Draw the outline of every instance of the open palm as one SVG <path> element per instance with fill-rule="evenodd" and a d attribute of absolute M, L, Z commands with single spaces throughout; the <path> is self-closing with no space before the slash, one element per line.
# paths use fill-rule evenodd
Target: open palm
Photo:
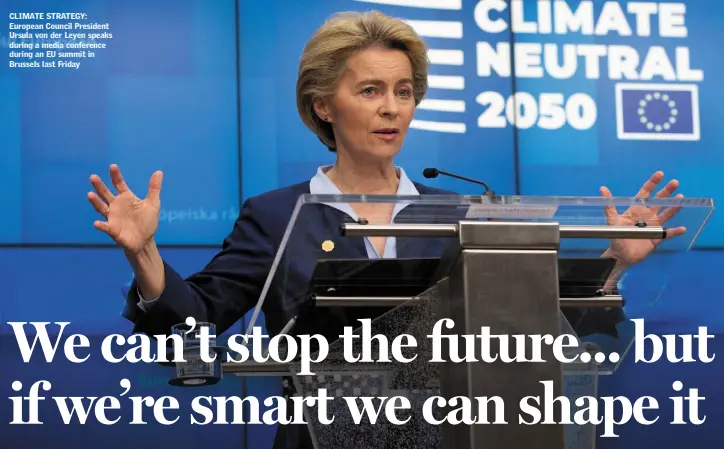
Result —
<path fill-rule="evenodd" d="M 134 253 L 139 252 L 151 242 L 157 229 L 160 210 L 160 193 L 163 175 L 160 171 L 155 172 L 150 179 L 147 196 L 144 200 L 137 197 L 126 184 L 118 166 L 114 164 L 110 166 L 110 177 L 117 194 L 112 193 L 99 176 L 93 175 L 89 178 L 96 192 L 88 192 L 88 199 L 96 211 L 104 217 L 106 221 L 94 221 L 94 227 L 107 234 L 119 245 L 127 251 Z"/>
<path fill-rule="evenodd" d="M 644 224 L 648 226 L 662 226 L 674 216 L 681 209 L 676 207 L 670 207 L 638 205 L 632 206 L 622 214 L 618 213 L 614 205 L 607 205 L 605 209 L 608 224 L 615 226 L 632 226 Z M 659 239 L 613 239 L 611 243 L 611 253 L 621 262 L 628 264 L 634 264 L 642 261 L 652 253 L 663 240 Z M 659 171 L 653 174 L 649 180 L 643 185 L 637 194 L 635 198 L 648 198 L 663 179 L 664 173 Z M 678 187 L 678 180 L 672 180 L 656 193 L 655 197 L 660 198 L 670 197 Z M 681 226 L 667 230 L 666 239 L 674 238 L 685 233 L 687 228 Z M 612 197 L 610 190 L 604 186 L 600 190 L 603 197 Z M 683 198 L 682 194 L 678 194 L 673 198 Z"/>

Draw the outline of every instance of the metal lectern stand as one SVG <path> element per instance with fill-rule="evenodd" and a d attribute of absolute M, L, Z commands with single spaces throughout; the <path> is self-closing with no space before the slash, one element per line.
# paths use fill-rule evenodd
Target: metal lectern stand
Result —
<path fill-rule="evenodd" d="M 316 448 L 326 448 L 540 448 L 545 449 L 592 448 L 596 445 L 594 425 L 520 424 L 519 415 L 528 422 L 533 418 L 521 412 L 520 401 L 527 396 L 543 397 L 545 383 L 553 397 L 566 396 L 572 403 L 580 396 L 596 396 L 598 374 L 613 374 L 634 339 L 627 318 L 608 323 L 614 331 L 607 335 L 578 336 L 562 312 L 572 307 L 605 321 L 610 312 L 623 308 L 623 296 L 603 290 L 589 296 L 561 297 L 559 261 L 562 255 L 584 258 L 601 256 L 611 240 L 664 239 L 669 228 L 687 226 L 687 234 L 659 245 L 659 251 L 688 250 L 714 207 L 709 200 L 499 197 L 496 203 L 477 197 L 331 197 L 303 196 L 292 220 L 269 282 L 285 282 L 285 265 L 310 247 L 295 243 L 309 240 L 308 235 L 328 235 L 330 240 L 366 236 L 394 236 L 400 242 L 421 245 L 429 239 L 444 239 L 452 243 L 444 257 L 444 271 L 430 288 L 413 297 L 360 298 L 318 294 L 315 307 L 382 305 L 395 307 L 372 322 L 372 334 L 384 334 L 390 342 L 401 333 L 415 336 L 417 359 L 410 363 L 384 363 L 350 364 L 344 361 L 341 341 L 331 342 L 329 356 L 313 368 L 314 376 L 293 376 L 298 394 L 313 395 L 322 387 L 335 398 L 329 409 L 336 421 L 327 427 L 319 424 L 314 410 L 307 410 L 307 420 Z M 540 355 L 532 352 L 530 339 L 521 347 L 522 340 L 509 339 L 508 349 L 494 339 L 489 348 L 481 347 L 481 339 L 475 339 L 475 356 L 485 351 L 541 357 L 543 363 L 505 363 L 501 361 L 464 363 L 428 363 L 432 356 L 430 334 L 436 321 L 449 317 L 456 325 L 443 333 L 477 335 L 486 327 L 491 335 L 573 335 L 580 347 L 566 349 L 567 356 L 584 354 L 572 363 L 557 362 L 551 345 L 543 345 Z M 409 215 L 387 225 L 349 223 L 325 233 L 305 228 L 304 208 L 358 202 L 404 204 Z M 405 396 L 413 409 L 399 415 L 410 420 L 402 426 L 389 423 L 383 414 L 373 426 L 365 419 L 359 425 L 353 422 L 344 396 Z M 424 404 L 432 396 L 471 398 L 472 416 L 483 422 L 472 424 L 433 424 L 424 414 Z M 280 375 L 299 372 L 299 364 L 226 364 L 222 367 L 226 374 L 255 375 L 263 371 Z M 609 225 L 604 206 L 630 210 L 624 225 Z M 458 417 L 463 400 L 450 407 L 431 407 L 432 418 Z M 663 227 L 647 213 L 677 206 L 679 212 Z M 474 398 L 502 398 L 504 414 L 494 400 L 482 404 Z M 443 346 L 443 355 L 449 355 L 449 347 Z M 321 251 L 315 258 L 329 257 Z M 559 423 L 560 415 L 551 418 Z"/>

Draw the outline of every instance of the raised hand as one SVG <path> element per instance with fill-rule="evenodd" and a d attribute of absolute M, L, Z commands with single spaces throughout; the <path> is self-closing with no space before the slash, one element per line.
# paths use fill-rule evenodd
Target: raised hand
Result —
<path fill-rule="evenodd" d="M 104 183 L 98 175 L 91 175 L 90 180 L 96 192 L 88 192 L 88 199 L 96 211 L 104 217 L 105 221 L 94 221 L 94 227 L 110 236 L 114 241 L 128 252 L 135 254 L 143 250 L 152 241 L 158 226 L 158 219 L 160 211 L 160 194 L 163 176 L 162 172 L 156 171 L 152 176 L 149 183 L 146 199 L 139 199 L 126 184 L 118 166 L 114 164 L 110 166 L 110 178 L 117 192 L 115 196 Z"/>
<path fill-rule="evenodd" d="M 675 215 L 681 208 L 671 207 L 636 205 L 629 208 L 622 214 L 618 214 L 614 205 L 609 205 L 605 207 L 608 224 L 618 226 L 633 226 L 642 221 L 648 226 L 662 226 Z M 662 241 L 661 239 L 616 239 L 611 241 L 610 253 L 621 262 L 627 264 L 634 264 L 642 261 L 651 254 Z M 648 198 L 663 179 L 665 173 L 658 171 L 651 176 L 649 180 L 645 182 L 637 194 L 636 198 Z M 670 197 L 679 186 L 678 180 L 672 180 L 656 193 L 655 197 L 662 198 Z M 666 238 L 670 239 L 686 233 L 686 228 L 681 226 L 668 229 Z M 612 197 L 610 190 L 604 186 L 599 189 L 603 197 Z M 683 198 L 683 194 L 678 194 L 673 198 Z"/>

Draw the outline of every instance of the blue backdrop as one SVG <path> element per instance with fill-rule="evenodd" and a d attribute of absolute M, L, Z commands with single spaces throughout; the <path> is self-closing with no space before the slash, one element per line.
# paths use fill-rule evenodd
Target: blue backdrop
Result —
<path fill-rule="evenodd" d="M 112 39 L 104 40 L 108 48 L 96 50 L 96 58 L 83 60 L 79 69 L 20 69 L 8 67 L 8 26 L 3 26 L 3 62 L 0 66 L 3 117 L 9 117 L 0 125 L 3 147 L 1 186 L 4 192 L 14 192 L 6 208 L 10 213 L 0 226 L 0 243 L 39 243 L 91 244 L 108 243 L 108 239 L 87 225 L 96 218 L 81 192 L 88 190 L 90 173 L 97 173 L 107 178 L 109 162 L 118 163 L 131 186 L 139 196 L 145 195 L 149 176 L 158 168 L 166 173 L 159 239 L 161 243 L 216 245 L 238 215 L 239 193 L 235 1 L 206 2 L 165 0 L 117 2 L 109 1 L 9 1 L 0 3 L 2 17 L 7 18 L 11 12 L 80 11 L 88 13 L 90 22 L 109 23 Z M 42 20 L 21 23 L 46 23 Z"/>
<path fill-rule="evenodd" d="M 153 396 L 174 395 L 183 404 L 199 393 L 166 386 L 166 372 L 153 366 L 105 364 L 98 354 L 85 364 L 22 362 L 7 321 L 71 321 L 73 331 L 88 334 L 95 344 L 106 334 L 131 330 L 121 315 L 122 293 L 132 275 L 122 253 L 91 225 L 96 216 L 86 199 L 91 172 L 107 177 L 107 165 L 118 162 L 131 188 L 141 197 L 153 170 L 164 170 L 163 208 L 158 236 L 163 255 L 181 274 L 190 274 L 204 266 L 229 231 L 244 198 L 309 178 L 320 164 L 333 163 L 333 157 L 299 120 L 295 105 L 296 68 L 304 43 L 327 17 L 336 11 L 377 9 L 410 20 L 432 48 L 431 89 L 419 110 L 398 161 L 413 179 L 464 193 L 478 192 L 475 186 L 449 179 L 423 180 L 421 169 L 433 166 L 487 181 L 498 194 L 595 195 L 604 183 L 618 196 L 632 195 L 649 175 L 659 169 L 681 181 L 681 192 L 690 197 L 722 197 L 724 128 L 715 123 L 724 82 L 719 47 L 724 6 L 714 2 L 656 2 L 649 32 L 637 27 L 629 2 L 564 2 L 584 20 L 580 31 L 547 32 L 545 7 L 559 3 L 527 1 L 489 12 L 484 8 L 506 3 L 451 0 L 426 1 L 280 0 L 276 2 L 177 0 L 0 0 L 0 47 L 0 186 L 4 213 L 0 225 L 0 320 L 1 398 L 12 396 L 11 381 L 51 380 L 55 395 L 119 395 L 121 378 L 131 379 L 135 393 Z M 720 357 L 711 364 L 635 364 L 628 358 L 616 376 L 604 379 L 600 394 L 658 397 L 665 417 L 671 415 L 671 384 L 676 379 L 707 397 L 700 411 L 708 416 L 703 426 L 670 426 L 664 418 L 652 426 L 625 425 L 620 440 L 600 440 L 599 447 L 640 447 L 643 438 L 649 447 L 722 446 L 724 435 L 715 425 L 724 418 L 717 381 L 723 367 Z M 55 445 L 126 447 L 269 447 L 275 429 L 262 426 L 137 426 L 63 425 L 50 416 L 45 427 L 10 426 L 11 402 L 3 399 L 0 409 L 0 448 L 37 447 Z M 724 221 L 715 213 L 693 250 L 667 266 L 667 287 L 657 307 L 647 312 L 649 330 L 658 333 L 695 333 L 702 324 L 718 335 L 711 346 L 722 351 L 721 267 L 724 262 Z M 84 12 L 92 22 L 109 23 L 113 38 L 77 69 L 10 69 L 10 43 L 29 40 L 9 37 L 11 12 Z M 209 395 L 247 394 L 262 397 L 278 393 L 277 379 L 228 379 L 207 390 Z M 616 61 L 616 52 L 640 60 L 632 69 L 636 79 L 615 76 L 626 64 Z M 608 15 L 611 30 L 585 27 L 587 4 L 594 19 Z M 632 33 L 627 33 L 613 4 L 619 5 Z M 675 26 L 661 26 L 658 13 L 671 16 Z M 559 20 L 567 10 L 557 4 L 550 16 Z M 516 109 L 520 110 L 516 126 L 510 125 Z M 673 78 L 661 51 L 670 59 Z M 650 270 L 664 269 L 653 261 Z"/>

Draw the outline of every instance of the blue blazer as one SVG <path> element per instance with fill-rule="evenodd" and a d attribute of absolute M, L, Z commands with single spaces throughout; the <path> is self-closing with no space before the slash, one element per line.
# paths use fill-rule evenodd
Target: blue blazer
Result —
<path fill-rule="evenodd" d="M 134 323 L 133 331 L 153 335 L 170 333 L 171 327 L 192 316 L 198 321 L 213 322 L 217 327 L 217 334 L 222 334 L 256 305 L 300 195 L 309 194 L 309 181 L 257 195 L 245 202 L 231 232 L 223 241 L 222 248 L 202 270 L 184 279 L 170 266 L 164 262 L 166 289 L 147 313 L 139 309 L 136 282 L 132 282 L 127 297 L 123 315 Z M 369 309 L 313 308 L 307 291 L 314 267 L 320 258 L 368 259 L 363 237 L 342 237 L 338 229 L 342 223 L 351 221 L 349 216 L 335 208 L 321 204 L 307 204 L 302 207 L 296 219 L 295 228 L 262 307 L 268 332 L 272 336 L 278 334 L 292 317 L 299 317 L 291 334 L 307 334 L 316 333 L 335 339 L 345 326 L 358 324 L 357 318 L 375 318 L 382 310 Z M 565 309 L 566 316 L 580 336 L 598 332 L 615 334 L 614 326 L 623 319 L 621 309 Z M 397 258 L 441 257 L 451 239 L 431 238 L 397 238 Z M 465 212 L 456 208 L 441 215 L 440 210 L 431 211 L 429 206 L 411 204 L 396 216 L 395 222 L 420 222 L 422 217 L 426 222 L 437 215 L 457 220 L 453 212 Z M 455 193 L 414 183 L 421 195 L 455 195 Z M 336 243 L 332 252 L 323 252 L 322 244 L 327 239 Z"/>
<path fill-rule="evenodd" d="M 138 308 L 139 299 L 135 280 L 131 283 L 123 315 L 134 323 L 133 331 L 153 335 L 170 333 L 171 327 L 192 316 L 198 321 L 213 322 L 217 327 L 217 334 L 223 333 L 256 305 L 299 197 L 309 193 L 309 183 L 305 182 L 250 198 L 245 202 L 230 234 L 224 239 L 221 251 L 199 272 L 184 279 L 170 266 L 164 262 L 166 289 L 147 313 Z M 310 204 L 302 207 L 296 222 L 301 232 L 290 236 L 288 247 L 292 249 L 287 257 L 283 257 L 262 308 L 268 332 L 272 336 L 278 334 L 291 318 L 297 316 L 297 323 L 290 334 L 322 334 L 331 342 L 341 334 L 344 326 L 357 325 L 357 318 L 375 318 L 386 310 L 372 309 L 314 308 L 306 291 L 316 262 L 322 258 L 354 258 L 364 260 L 368 258 L 363 237 L 340 237 L 340 224 L 351 221 L 347 215 L 335 208 L 319 204 Z M 397 258 L 440 257 L 452 239 L 429 238 L 397 238 Z M 274 449 L 305 449 L 313 447 L 306 426 L 292 425 L 278 427 Z M 438 214 L 429 210 L 429 206 L 410 205 L 396 216 L 396 222 L 419 222 L 416 217 L 428 219 Z M 428 187 L 415 182 L 418 192 L 423 195 L 456 193 Z M 333 252 L 323 252 L 321 243 L 331 239 L 335 244 Z M 589 319 L 598 314 L 588 314 Z M 592 321 L 600 322 L 600 317 Z"/>
<path fill-rule="evenodd" d="M 134 323 L 133 331 L 152 335 L 169 333 L 172 326 L 183 322 L 190 315 L 198 321 L 213 322 L 217 327 L 217 334 L 221 334 L 248 312 L 255 307 L 299 197 L 309 193 L 309 183 L 305 182 L 252 197 L 245 202 L 231 232 L 223 241 L 222 248 L 202 270 L 184 279 L 169 265 L 164 262 L 166 287 L 157 302 L 145 313 L 137 307 L 139 300 L 135 279 L 131 284 L 127 297 L 123 315 Z M 363 237 L 341 237 L 339 230 L 342 223 L 351 221 L 350 217 L 335 208 L 319 204 L 309 204 L 302 207 L 296 221 L 298 232 L 291 235 L 287 246 L 289 257 L 283 257 L 262 308 L 268 332 L 272 336 L 278 334 L 291 318 L 297 316 L 298 321 L 291 333 L 296 334 L 319 333 L 327 337 L 341 334 L 343 326 L 352 325 L 360 316 L 356 312 L 339 308 L 312 308 L 305 293 L 317 260 L 321 258 L 368 258 Z M 440 257 L 449 239 L 397 238 L 397 258 Z M 396 222 L 413 221 L 416 213 L 430 217 L 430 212 L 410 204 L 396 217 Z M 420 195 L 444 194 L 455 195 L 455 193 L 414 183 Z M 335 242 L 334 251 L 323 253 L 322 244 L 326 239 Z"/>

